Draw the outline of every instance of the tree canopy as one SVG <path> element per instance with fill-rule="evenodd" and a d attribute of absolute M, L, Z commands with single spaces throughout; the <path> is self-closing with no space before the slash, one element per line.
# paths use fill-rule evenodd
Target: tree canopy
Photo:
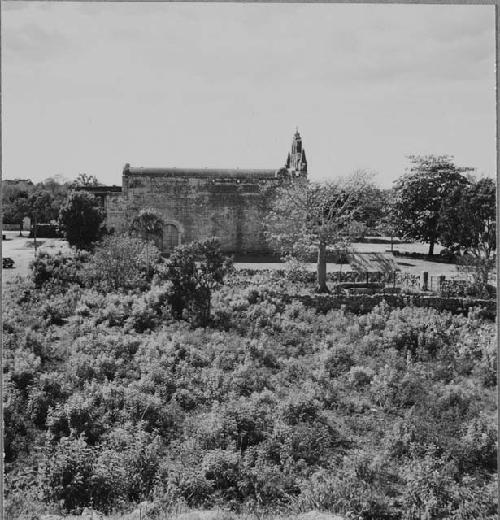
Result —
<path fill-rule="evenodd" d="M 64 204 L 61 208 L 59 215 L 59 224 L 69 244 L 79 250 L 91 248 L 93 243 L 101 237 L 103 230 L 104 213 L 99 206 L 98 202 L 92 194 L 85 191 L 72 191 Z"/>
<path fill-rule="evenodd" d="M 443 217 L 439 227 L 441 241 L 444 246 L 458 252 L 464 252 L 480 258 L 489 259 L 496 248 L 496 189 L 495 180 L 488 178 L 484 178 L 477 181 L 475 179 L 466 185 L 458 187 L 449 194 L 443 212 Z"/>
<path fill-rule="evenodd" d="M 77 177 L 72 183 L 72 187 L 87 187 L 100 186 L 101 184 L 96 176 L 85 173 L 80 173 Z"/>
<path fill-rule="evenodd" d="M 304 178 L 290 181 L 278 187 L 269 213 L 266 220 L 266 235 L 269 241 L 282 253 L 300 257 L 313 251 L 317 251 L 318 290 L 322 292 L 328 291 L 326 284 L 326 262 L 327 246 L 334 247 L 349 240 L 359 227 L 356 217 L 371 185 L 370 177 L 365 171 L 357 171 L 348 177 L 325 183 L 313 183 Z"/>
<path fill-rule="evenodd" d="M 452 157 L 445 155 L 441 156 L 429 155 L 427 156 L 409 156 L 410 165 L 405 174 L 395 182 L 395 192 L 394 217 L 398 232 L 405 237 L 429 243 L 429 255 L 433 254 L 435 244 L 439 242 L 440 236 L 439 226 L 444 216 L 443 210 L 447 199 L 452 192 L 461 186 L 469 185 L 469 180 L 465 174 L 472 171 L 472 168 L 458 167 L 454 164 Z"/>

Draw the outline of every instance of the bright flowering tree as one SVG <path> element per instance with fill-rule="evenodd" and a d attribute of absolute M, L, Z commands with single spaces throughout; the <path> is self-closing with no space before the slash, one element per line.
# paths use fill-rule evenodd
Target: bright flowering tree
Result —
<path fill-rule="evenodd" d="M 327 248 L 345 247 L 357 228 L 356 213 L 364 202 L 368 189 L 371 185 L 371 177 L 367 172 L 359 170 L 347 177 L 330 182 L 316 183 L 303 178 L 291 180 L 278 187 L 269 213 L 266 220 L 266 235 L 270 243 L 282 253 L 297 257 L 301 257 L 313 250 L 317 252 L 317 292 L 328 292 L 326 277 Z"/>

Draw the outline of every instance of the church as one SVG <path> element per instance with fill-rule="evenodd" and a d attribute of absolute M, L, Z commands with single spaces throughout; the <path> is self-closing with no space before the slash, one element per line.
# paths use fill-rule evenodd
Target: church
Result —
<path fill-rule="evenodd" d="M 272 191 L 264 188 L 278 185 L 283 179 L 293 177 L 307 177 L 307 160 L 298 129 L 293 137 L 291 149 L 283 167 L 276 169 L 220 169 L 186 168 L 154 168 L 125 165 L 122 176 L 122 186 L 101 186 L 88 189 L 101 201 L 106 215 L 105 225 L 109 231 L 126 232 L 134 218 L 142 208 L 154 208 L 161 214 L 164 223 L 162 235 L 155 241 L 163 253 L 169 253 L 178 245 L 208 238 L 217 238 L 224 252 L 239 254 L 257 254 L 270 252 L 265 239 L 263 225 L 265 215 L 269 207 L 269 198 Z"/>

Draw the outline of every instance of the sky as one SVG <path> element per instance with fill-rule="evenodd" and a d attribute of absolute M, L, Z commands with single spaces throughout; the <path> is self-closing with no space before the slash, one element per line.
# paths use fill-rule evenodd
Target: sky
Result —
<path fill-rule="evenodd" d="M 120 185 L 124 163 L 139 166 L 230 168 L 279 168 L 284 164 L 296 126 L 302 135 L 311 180 L 332 179 L 362 168 L 376 173 L 375 182 L 386 188 L 404 172 L 410 154 L 453 154 L 457 165 L 475 167 L 479 175 L 496 176 L 495 33 L 494 5 L 456 5 L 184 3 L 127 3 L 7 2 L 1 3 L 2 113 L 2 174 L 4 179 L 29 178 L 36 182 L 58 174 L 70 180 L 82 172 L 97 176 L 102 183 Z"/>

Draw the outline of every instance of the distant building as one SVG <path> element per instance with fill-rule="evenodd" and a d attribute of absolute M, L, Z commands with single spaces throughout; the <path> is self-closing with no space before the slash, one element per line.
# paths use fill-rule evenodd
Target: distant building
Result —
<path fill-rule="evenodd" d="M 7 186 L 17 186 L 21 188 L 26 188 L 31 187 L 35 184 L 29 179 L 2 179 L 2 184 L 3 184 Z"/>
<path fill-rule="evenodd" d="M 122 186 L 80 188 L 95 193 L 105 210 L 107 229 L 119 232 L 127 231 L 133 219 L 142 208 L 154 208 L 160 212 L 164 221 L 163 231 L 156 241 L 162 252 L 169 252 L 179 244 L 214 237 L 219 240 L 224 251 L 235 253 L 260 253 L 269 251 L 264 235 L 263 222 L 269 203 L 269 196 L 261 187 L 277 185 L 285 178 L 307 177 L 307 161 L 300 134 L 297 130 L 293 137 L 291 151 L 288 155 L 284 167 L 277 169 L 262 169 L 258 170 L 242 169 L 160 168 L 131 167 L 128 163 L 123 169 Z"/>

